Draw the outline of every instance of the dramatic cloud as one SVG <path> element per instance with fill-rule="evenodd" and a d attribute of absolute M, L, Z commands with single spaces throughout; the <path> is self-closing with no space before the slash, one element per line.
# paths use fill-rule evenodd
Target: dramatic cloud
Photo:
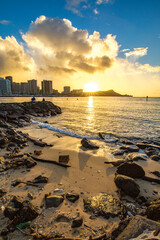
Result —
<path fill-rule="evenodd" d="M 11 22 L 8 20 L 2 20 L 1 19 L 0 24 L 5 25 L 7 25 Z"/>
<path fill-rule="evenodd" d="M 140 57 L 142 57 L 146 55 L 147 55 L 148 47 L 144 48 L 134 48 L 134 51 L 132 51 L 125 53 L 125 55 L 128 59 L 128 57 L 132 57 L 136 59 Z"/>
<path fill-rule="evenodd" d="M 152 66 L 148 64 L 143 64 L 145 65 L 139 65 L 139 69 L 140 69 L 147 72 L 154 73 L 158 73 L 159 72 L 160 74 L 160 66 Z"/>
<path fill-rule="evenodd" d="M 33 61 L 30 56 L 26 53 L 24 51 L 23 46 L 19 44 L 13 36 L 11 37 L 7 37 L 4 39 L 3 40 L 0 36 L 0 70 L 1 74 L 9 73 L 18 72 L 16 71 L 23 72 L 23 73 L 32 70 L 30 69 L 33 65 Z"/>
<path fill-rule="evenodd" d="M 47 72 L 47 71 L 56 73 L 67 74 L 73 74 L 81 71 L 89 73 L 93 73 L 97 71 L 104 71 L 108 68 L 112 66 L 113 62 L 113 58 L 117 55 L 118 50 L 118 46 L 114 36 L 108 34 L 105 39 L 101 39 L 99 32 L 94 32 L 93 35 L 89 35 L 87 30 L 79 30 L 71 25 L 73 24 L 69 20 L 56 18 L 54 19 L 44 17 L 46 16 L 41 16 L 35 20 L 37 21 L 31 23 L 30 29 L 27 33 L 22 36 L 25 41 L 30 49 L 30 52 L 35 61 L 37 65 L 37 72 Z"/>

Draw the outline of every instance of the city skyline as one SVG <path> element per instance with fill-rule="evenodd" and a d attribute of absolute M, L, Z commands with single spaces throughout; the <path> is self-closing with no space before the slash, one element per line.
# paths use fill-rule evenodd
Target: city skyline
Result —
<path fill-rule="evenodd" d="M 63 86 L 71 86 L 75 89 L 87 89 L 91 88 L 95 90 L 113 89 L 117 92 L 123 94 L 127 93 L 135 96 L 160 96 L 160 33 L 159 29 L 160 21 L 159 13 L 160 7 L 160 2 L 157 0 L 140 1 L 136 0 L 132 1 L 122 0 L 61 0 L 31 1 L 7 0 L 1 3 L 0 30 L 0 76 L 12 75 L 17 82 L 25 82 L 29 79 L 38 79 L 38 86 L 43 79 L 53 79 L 55 88 L 62 92 Z"/>

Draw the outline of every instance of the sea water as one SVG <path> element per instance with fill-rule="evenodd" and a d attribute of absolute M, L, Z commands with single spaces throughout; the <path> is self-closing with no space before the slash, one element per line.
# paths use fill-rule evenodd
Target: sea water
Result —
<path fill-rule="evenodd" d="M 154 138 L 160 138 L 160 98 L 149 98 L 147 102 L 145 98 L 123 97 L 54 97 L 46 97 L 45 100 L 50 101 L 62 108 L 62 114 L 53 117 L 41 118 L 33 119 L 32 123 L 37 124 L 41 127 L 48 128 L 49 131 L 54 131 L 69 135 L 73 137 L 77 137 L 81 138 L 85 136 L 89 137 L 90 139 L 94 139 L 98 138 L 98 133 L 101 132 L 111 133 L 119 136 L 126 137 Z M 19 102 L 30 101 L 30 98 L 26 97 L 1 97 L 0 102 Z M 42 101 L 42 96 L 35 99 L 38 101 Z M 43 122 L 47 121 L 47 123 Z"/>

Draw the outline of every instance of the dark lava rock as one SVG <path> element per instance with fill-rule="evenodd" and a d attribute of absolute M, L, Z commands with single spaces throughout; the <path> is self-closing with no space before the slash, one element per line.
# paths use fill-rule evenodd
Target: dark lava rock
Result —
<path fill-rule="evenodd" d="M 116 175 L 114 180 L 117 187 L 121 189 L 125 194 L 130 196 L 134 198 L 135 198 L 139 195 L 140 191 L 139 185 L 137 184 L 133 178 L 127 176 L 121 175 Z"/>
<path fill-rule="evenodd" d="M 5 189 L 1 188 L 0 189 L 0 197 L 3 197 L 7 192 Z"/>
<path fill-rule="evenodd" d="M 139 148 L 137 146 L 133 145 L 124 145 L 126 146 L 121 146 L 120 149 L 127 150 L 129 152 L 138 152 L 139 150 Z"/>
<path fill-rule="evenodd" d="M 137 145 L 136 146 L 140 148 L 141 149 L 145 149 L 147 146 L 145 143 L 139 142 L 135 144 Z"/>
<path fill-rule="evenodd" d="M 86 138 L 83 138 L 81 142 L 81 143 L 84 148 L 91 149 L 97 149 L 100 147 L 90 141 Z"/>
<path fill-rule="evenodd" d="M 80 227 L 81 226 L 83 222 L 83 218 L 82 217 L 79 217 L 75 218 L 72 222 L 71 228 L 72 227 L 73 228 Z"/>
<path fill-rule="evenodd" d="M 151 202 L 150 201 L 150 205 L 147 207 L 146 211 L 146 214 L 148 218 L 153 220 L 158 221 L 160 220 L 160 198 L 155 200 Z"/>
<path fill-rule="evenodd" d="M 158 171 L 152 171 L 154 172 L 150 172 L 158 177 L 160 177 L 160 172 Z"/>
<path fill-rule="evenodd" d="M 4 136 L 0 136 L 0 148 L 3 144 L 4 145 L 8 142 L 8 138 Z"/>
<path fill-rule="evenodd" d="M 45 142 L 37 140 L 35 140 L 33 141 L 34 145 L 36 145 L 41 147 L 45 147 L 47 144 Z"/>
<path fill-rule="evenodd" d="M 119 156 L 124 154 L 125 152 L 125 150 L 115 149 L 117 150 L 115 150 L 111 153 L 115 156 Z"/>
<path fill-rule="evenodd" d="M 110 239 L 123 240 L 135 239 L 139 236 L 146 230 L 153 231 L 158 228 L 160 227 L 160 223 L 150 220 L 142 216 L 138 215 L 137 215 L 128 220 L 128 224 L 125 224 L 123 229 L 120 223 L 118 228 L 117 229 L 117 233 L 119 228 L 121 227 L 122 228 L 122 232 L 119 231 L 118 237 L 117 235 L 115 238 L 113 234 L 113 237 Z M 152 240 L 157 238 L 153 237 Z M 125 220 L 125 223 L 127 223 L 127 220 Z M 152 239 L 147 239 L 150 240 Z"/>
<path fill-rule="evenodd" d="M 151 155 L 151 160 L 158 161 L 160 160 L 160 155 Z"/>
<path fill-rule="evenodd" d="M 93 213 L 97 216 L 102 216 L 106 218 L 107 219 L 110 217 L 114 217 L 119 216 L 122 212 L 122 206 L 120 200 L 117 199 L 112 196 L 113 195 L 101 193 L 100 194 L 93 197 L 84 199 L 84 206 L 85 210 Z"/>
<path fill-rule="evenodd" d="M 19 209 L 14 208 L 9 206 L 7 206 L 4 211 L 4 216 L 10 218 L 8 219 L 13 220 L 15 216 L 16 216 Z"/>
<path fill-rule="evenodd" d="M 31 221 L 37 217 L 39 215 L 37 211 L 33 205 L 28 201 L 24 201 L 23 203 L 23 207 L 20 210 L 18 214 L 18 217 L 19 223 L 28 222 L 26 221 Z"/>
<path fill-rule="evenodd" d="M 14 196 L 11 201 L 10 204 L 12 204 L 13 203 L 15 208 L 21 208 L 23 205 L 24 200 L 20 197 L 16 196 Z"/>
<path fill-rule="evenodd" d="M 66 163 L 70 162 L 69 161 L 69 155 L 60 155 L 59 158 L 59 162 Z"/>
<path fill-rule="evenodd" d="M 148 155 L 147 156 L 151 157 L 149 156 L 155 155 L 159 153 L 159 151 L 155 150 L 151 149 L 153 150 L 148 150 L 144 152 Z"/>
<path fill-rule="evenodd" d="M 40 175 L 33 180 L 31 181 L 34 183 L 47 183 L 48 181 L 48 177 Z"/>
<path fill-rule="evenodd" d="M 55 207 L 57 207 L 63 202 L 64 198 L 63 196 L 55 195 L 49 195 L 51 196 L 47 196 L 45 200 L 46 200 L 46 208 Z"/>
<path fill-rule="evenodd" d="M 68 194 L 67 192 L 66 197 L 69 201 L 74 203 L 76 201 L 79 199 L 79 194 L 69 193 Z"/>
<path fill-rule="evenodd" d="M 126 160 L 139 161 L 139 160 L 146 161 L 148 160 L 148 156 L 146 154 L 138 153 L 131 153 L 126 156 Z"/>
<path fill-rule="evenodd" d="M 28 167 L 26 168 L 31 168 L 35 166 L 36 164 L 37 166 L 37 162 L 30 157 L 24 156 L 23 158 L 24 164 Z"/>
<path fill-rule="evenodd" d="M 145 176 L 145 173 L 142 167 L 135 163 L 126 162 L 124 163 L 119 166 L 118 165 L 117 172 L 119 174 L 120 174 L 128 176 L 132 178 L 141 178 Z"/>

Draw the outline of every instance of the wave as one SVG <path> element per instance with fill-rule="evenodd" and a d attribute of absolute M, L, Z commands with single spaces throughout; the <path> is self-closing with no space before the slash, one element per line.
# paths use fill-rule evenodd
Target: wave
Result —
<path fill-rule="evenodd" d="M 85 135 L 79 134 L 76 133 L 67 129 L 58 128 L 58 127 L 45 123 L 42 123 L 38 121 L 32 121 L 32 124 L 36 124 L 40 127 L 43 128 L 47 128 L 49 130 L 53 131 L 58 132 L 65 135 L 78 138 L 83 139 L 85 136 L 87 139 L 98 140 L 100 139 L 100 137 L 96 136 Z"/>

